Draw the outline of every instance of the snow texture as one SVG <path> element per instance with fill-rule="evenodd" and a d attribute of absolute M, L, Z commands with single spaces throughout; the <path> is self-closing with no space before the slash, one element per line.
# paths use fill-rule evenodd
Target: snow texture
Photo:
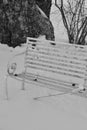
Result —
<path fill-rule="evenodd" d="M 25 91 L 21 91 L 21 82 L 16 80 L 9 77 L 8 80 L 8 90 L 9 100 L 6 100 L 5 89 L 5 82 L 7 66 L 8 61 L 12 59 L 12 55 L 19 53 L 22 53 L 21 55 L 17 56 L 18 57 L 14 59 L 18 61 L 19 67 L 17 71 L 17 72 L 20 71 L 21 72 L 23 68 L 23 59 L 24 55 L 22 52 L 25 50 L 25 45 L 21 47 L 16 47 L 15 49 L 7 47 L 6 45 L 0 45 L 0 130 L 87 130 L 87 99 L 79 97 L 72 95 L 62 95 L 54 97 L 46 98 L 41 99 L 37 101 L 32 99 L 37 96 L 50 94 L 57 93 L 59 93 L 45 88 L 41 88 L 36 85 L 31 84 L 26 84 L 25 87 Z M 52 8 L 51 19 L 55 27 L 55 30 L 56 40 L 63 41 L 67 42 L 66 34 L 63 27 L 62 23 L 58 24 L 61 19 L 61 17 L 57 16 L 57 11 L 53 4 Z M 62 37 L 64 39 L 61 39 L 61 35 Z"/>

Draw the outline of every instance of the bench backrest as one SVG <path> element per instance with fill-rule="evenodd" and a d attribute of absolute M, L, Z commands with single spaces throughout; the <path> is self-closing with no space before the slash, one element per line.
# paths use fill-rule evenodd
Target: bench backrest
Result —
<path fill-rule="evenodd" d="M 62 80 L 66 82 L 71 82 L 80 83 L 84 81 L 87 77 L 87 46 L 73 45 L 75 44 L 61 43 L 52 41 L 36 39 L 34 38 L 27 38 L 27 46 L 25 60 L 25 68 L 26 72 L 29 72 L 36 75 L 37 76 L 42 76 L 46 78 L 46 77 L 51 79 Z"/>

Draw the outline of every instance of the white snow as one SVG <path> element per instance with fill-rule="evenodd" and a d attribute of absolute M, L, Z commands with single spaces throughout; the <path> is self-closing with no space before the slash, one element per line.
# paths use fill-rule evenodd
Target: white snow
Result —
<path fill-rule="evenodd" d="M 45 88 L 39 87 L 36 85 L 31 83 L 25 85 L 25 91 L 21 90 L 21 82 L 17 80 L 13 79 L 9 77 L 8 80 L 8 90 L 9 100 L 6 100 L 5 87 L 5 80 L 7 65 L 8 61 L 12 59 L 13 54 L 21 53 L 23 54 L 19 55 L 15 58 L 14 57 L 14 61 L 18 61 L 19 67 L 17 71 L 22 71 L 23 67 L 23 59 L 24 55 L 22 52 L 25 50 L 25 45 L 22 47 L 18 47 L 14 49 L 6 46 L 7 45 L 0 45 L 0 130 L 87 130 L 87 99 L 79 97 L 72 95 L 62 95 L 54 97 L 47 98 L 43 98 L 37 101 L 32 99 L 34 98 L 33 97 L 50 94 L 57 93 L 59 93 Z M 56 13 L 52 13 L 51 18 L 55 27 L 55 30 L 56 40 L 61 41 L 67 41 L 66 34 L 64 30 L 63 26 L 59 20 L 60 19 L 61 21 L 61 17 L 60 16 L 59 18 Z M 54 12 L 55 12 L 56 8 L 52 7 Z M 57 16 L 58 18 L 58 20 L 57 21 Z"/>
<path fill-rule="evenodd" d="M 54 28 L 55 36 L 55 40 L 57 41 L 64 42 L 68 42 L 68 37 L 67 36 L 66 29 L 64 27 L 61 16 L 60 11 L 59 13 L 58 8 L 54 5 L 56 4 L 52 4 L 51 13 L 51 17 L 50 18 L 52 22 L 55 29 Z"/>

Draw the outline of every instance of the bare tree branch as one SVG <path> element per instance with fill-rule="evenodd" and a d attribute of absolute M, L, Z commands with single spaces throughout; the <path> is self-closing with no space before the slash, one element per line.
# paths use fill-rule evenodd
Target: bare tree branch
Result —
<path fill-rule="evenodd" d="M 70 43 L 81 44 L 81 40 L 85 42 L 86 34 L 87 36 L 87 30 L 86 32 L 87 28 L 87 13 L 86 15 L 87 8 L 85 8 L 85 0 L 67 0 L 67 5 L 64 5 L 64 1 L 62 0 L 60 0 L 60 6 L 57 1 L 58 0 L 55 0 L 55 5 L 59 10 L 61 13 L 62 18 L 63 22 L 64 25 L 67 31 L 68 37 Z"/>

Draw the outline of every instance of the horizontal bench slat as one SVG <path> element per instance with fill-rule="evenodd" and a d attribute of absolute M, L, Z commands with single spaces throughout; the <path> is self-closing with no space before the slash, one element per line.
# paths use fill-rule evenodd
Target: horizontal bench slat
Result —
<path fill-rule="evenodd" d="M 64 51 L 60 52 L 49 51 L 43 50 L 39 50 L 33 49 L 29 49 L 27 53 L 34 52 L 35 54 L 39 53 L 38 54 L 48 55 L 56 57 L 62 57 L 70 59 L 72 59 L 72 58 L 76 60 L 81 60 L 82 61 L 86 60 L 87 56 L 79 56 L 66 53 L 62 52 Z"/>
<path fill-rule="evenodd" d="M 56 73 L 53 71 L 48 70 L 48 72 L 46 69 L 38 67 L 38 68 L 35 66 L 29 66 L 27 69 L 27 73 L 33 73 L 36 77 L 37 79 L 38 75 L 44 77 L 49 78 L 51 80 L 52 79 L 59 80 L 63 82 L 72 83 L 70 82 L 79 84 L 84 81 L 84 76 L 82 77 L 75 76 L 71 75 L 68 75 L 64 73 Z"/>
<path fill-rule="evenodd" d="M 32 73 L 28 73 L 24 76 L 30 76 L 30 78 L 35 80 L 36 76 L 38 81 L 38 79 L 39 79 L 51 82 L 58 84 L 57 83 L 65 85 L 67 85 L 67 87 L 68 87 L 72 86 L 73 88 L 78 87 L 76 86 L 71 85 L 74 83 L 72 82 L 63 81 L 58 79 L 57 79 L 45 76 L 43 75 L 42 77 L 39 73 L 39 75 L 36 74 L 36 75 L 31 72 Z"/>
<path fill-rule="evenodd" d="M 58 51 L 64 51 L 67 52 L 70 51 L 73 54 L 76 53 L 78 56 L 80 54 L 84 55 L 87 54 L 87 50 L 76 48 L 75 47 L 74 48 L 66 47 L 67 48 L 59 46 L 59 47 L 49 46 L 49 45 L 46 45 L 46 44 L 44 45 L 44 44 L 40 44 L 40 45 L 38 45 L 36 44 L 35 47 L 33 47 L 33 44 L 29 45 L 29 48 L 34 49 L 34 48 L 37 48 L 37 49 L 43 49 L 47 51 L 47 50 L 52 50 L 52 51 L 58 52 Z M 68 51 L 67 50 L 68 50 Z"/>
<path fill-rule="evenodd" d="M 68 59 L 60 58 L 56 57 L 58 58 L 55 58 L 47 56 L 41 55 L 43 54 L 37 55 L 39 56 L 32 54 L 34 55 L 30 54 L 28 56 L 27 54 L 26 60 L 31 60 L 29 59 L 34 60 L 38 60 L 43 61 L 47 63 L 54 64 L 67 66 L 74 67 L 78 69 L 83 69 L 81 70 L 85 69 L 85 61 L 83 65 L 83 62 L 80 62 L 79 60 L 79 64 L 76 60 L 76 62 L 72 60 L 69 61 Z"/>
<path fill-rule="evenodd" d="M 78 46 L 78 48 L 74 46 L 67 46 L 65 43 L 65 46 L 61 46 L 61 44 L 58 46 L 53 46 L 49 44 L 44 43 L 46 44 L 39 43 L 41 44 L 36 43 L 34 47 L 33 46 L 32 42 L 30 45 L 29 43 L 29 48 L 36 48 L 45 49 L 47 52 L 48 49 L 56 52 L 59 51 L 61 51 L 62 50 L 67 52 L 67 50 L 71 52 L 73 55 L 74 53 L 78 55 L 80 54 L 84 55 L 87 54 L 87 47 L 86 50 L 84 46 L 84 48 L 79 48 Z M 68 43 L 68 45 L 69 45 L 69 44 Z"/>
<path fill-rule="evenodd" d="M 37 59 L 31 60 L 33 59 L 28 57 L 28 59 L 26 59 L 26 64 L 25 62 L 26 65 L 31 64 L 29 63 L 35 64 L 35 63 L 39 65 L 39 64 L 43 65 L 47 67 L 59 69 L 68 71 L 76 73 L 80 73 L 81 74 L 85 73 L 85 69 L 87 68 L 83 67 L 85 68 L 78 68 L 74 66 L 72 65 L 74 64 L 70 65 L 62 63 L 60 65 L 57 61 L 57 63 L 53 62 L 50 62 L 44 59 L 39 60 L 41 59 Z"/>
<path fill-rule="evenodd" d="M 61 42 L 57 42 L 59 41 L 55 42 L 55 41 L 43 40 L 32 38 L 27 38 L 27 43 L 30 44 L 44 45 L 46 46 L 50 45 L 49 46 L 60 48 L 59 47 L 67 48 L 65 49 L 70 48 L 72 49 L 75 48 L 73 49 L 78 48 L 78 50 L 87 52 L 87 46 L 85 45 L 80 45 L 67 43 L 63 42 L 65 43 Z"/>
<path fill-rule="evenodd" d="M 54 67 L 50 67 L 46 65 L 41 64 L 39 63 L 40 64 L 34 63 L 29 62 L 31 63 L 29 64 L 27 64 L 26 67 L 28 67 L 36 69 L 44 70 L 46 72 L 47 71 L 51 71 L 51 72 L 60 74 L 65 75 L 73 76 L 74 78 L 74 76 L 79 78 L 83 78 L 84 77 L 84 73 L 80 74 L 79 72 L 72 72 L 68 70 L 62 70 L 62 69 L 58 67 L 59 68 Z"/>
<path fill-rule="evenodd" d="M 50 54 L 52 55 L 48 54 L 50 55 L 38 52 L 30 51 L 27 53 L 27 56 L 31 55 L 33 59 L 34 58 L 38 57 L 43 58 L 47 58 L 45 59 L 50 60 L 55 61 L 55 60 L 59 62 L 64 62 L 69 63 L 73 64 L 71 63 L 78 65 L 79 66 L 80 65 L 84 66 L 86 62 L 85 60 L 79 60 L 78 58 L 76 59 L 72 58 L 74 57 L 70 58 L 69 56 L 65 56 L 64 54 L 64 56 L 58 55 L 54 55 Z"/>
<path fill-rule="evenodd" d="M 53 79 L 51 83 L 50 80 L 45 80 L 48 78 L 45 78 L 45 79 L 40 76 L 40 78 L 39 76 L 37 81 L 34 80 L 34 75 L 33 78 L 31 74 L 24 75 L 26 74 L 23 75 L 22 73 L 20 76 L 19 74 L 19 78 L 23 78 L 23 77 L 30 83 L 32 83 L 32 82 L 35 83 L 37 85 L 38 83 L 40 87 L 42 87 L 55 90 L 63 92 L 63 91 L 66 92 L 72 92 L 70 91 L 74 89 L 73 88 L 71 84 L 69 83 L 68 85 L 68 82 L 64 84 L 64 83 L 61 82 L 60 84 L 60 81 L 56 83 L 57 82 L 53 82 Z M 33 81 L 31 82 L 29 81 Z M 61 85 L 61 83 L 62 83 L 62 84 Z"/>
<path fill-rule="evenodd" d="M 73 82 L 69 82 L 60 80 L 57 79 L 57 80 L 53 78 L 49 77 L 51 78 L 43 76 L 39 75 L 38 74 L 37 81 L 43 81 L 44 83 L 48 83 L 52 85 L 50 86 L 54 85 L 58 86 L 58 85 L 62 86 L 61 85 L 67 88 L 72 88 L 70 89 L 77 88 L 78 87 L 77 83 L 74 87 L 73 84 Z M 31 80 L 35 80 L 36 78 L 34 74 L 32 73 L 28 73 L 25 75 L 23 75 L 27 77 L 25 78 L 30 78 Z"/>
<path fill-rule="evenodd" d="M 49 48 L 49 46 L 45 47 L 37 47 L 39 46 L 35 47 L 37 48 L 29 47 L 28 52 L 30 50 L 35 51 L 39 51 L 37 52 L 43 51 L 47 53 L 51 52 L 54 53 L 58 53 L 63 52 L 65 54 L 70 54 L 74 56 L 75 55 L 79 56 L 78 57 L 82 55 L 82 56 L 86 56 L 87 55 L 87 51 L 86 53 L 81 52 L 83 53 L 79 52 L 77 52 L 77 50 L 72 51 L 74 50 L 67 50 L 69 49 L 65 50 L 61 49 L 56 50 L 53 48 Z M 48 47 L 48 48 L 47 49 L 47 47 Z M 75 52 L 74 53 L 74 51 L 75 51 Z"/>

